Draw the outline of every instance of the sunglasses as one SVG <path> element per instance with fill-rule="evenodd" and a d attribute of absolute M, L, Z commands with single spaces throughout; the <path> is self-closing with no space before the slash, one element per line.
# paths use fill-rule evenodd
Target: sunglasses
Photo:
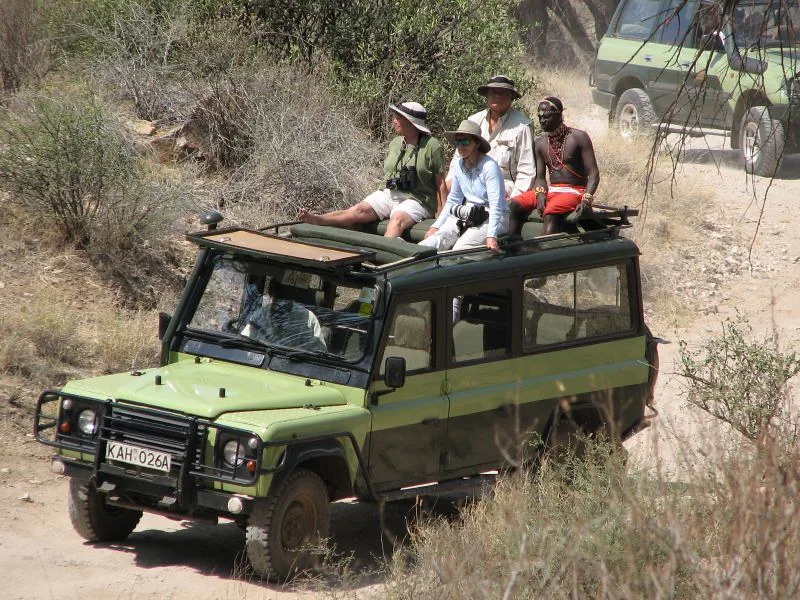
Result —
<path fill-rule="evenodd" d="M 473 139 L 469 137 L 465 138 L 456 138 L 451 142 L 455 146 L 460 146 L 464 147 L 469 146 L 472 142 L 473 144 Z"/>

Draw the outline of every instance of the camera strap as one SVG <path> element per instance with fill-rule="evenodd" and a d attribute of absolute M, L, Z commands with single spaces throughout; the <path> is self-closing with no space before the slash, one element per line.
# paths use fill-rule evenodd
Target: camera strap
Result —
<path fill-rule="evenodd" d="M 399 155 L 393 168 L 393 175 L 399 175 L 399 168 L 397 167 L 408 166 L 402 163 L 406 153 L 408 146 L 407 142 L 403 139 Z M 418 142 L 414 145 L 413 150 L 411 155 L 414 160 L 414 168 L 416 171 L 419 148 L 422 137 L 421 134 Z"/>

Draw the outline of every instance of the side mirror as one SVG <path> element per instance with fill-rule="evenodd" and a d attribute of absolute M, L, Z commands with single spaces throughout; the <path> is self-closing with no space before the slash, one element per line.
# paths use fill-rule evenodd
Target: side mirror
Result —
<path fill-rule="evenodd" d="M 767 63 L 751 56 L 742 56 L 742 52 L 737 46 L 734 40 L 734 35 L 722 35 L 723 43 L 730 67 L 735 71 L 742 71 L 746 73 L 757 74 L 762 74 L 766 71 Z"/>
<path fill-rule="evenodd" d="M 164 336 L 169 325 L 172 317 L 171 315 L 163 312 L 159 312 L 158 331 L 158 339 L 163 340 Z"/>
<path fill-rule="evenodd" d="M 752 74 L 760 74 L 764 73 L 767 67 L 765 62 L 752 57 L 743 57 L 737 53 L 729 58 L 729 62 L 732 69 L 736 71 L 741 71 Z"/>
<path fill-rule="evenodd" d="M 403 387 L 405 383 L 406 369 L 406 363 L 405 358 L 401 357 L 391 356 L 386 358 L 384 371 L 385 373 L 385 382 L 387 386 L 394 389 Z"/>

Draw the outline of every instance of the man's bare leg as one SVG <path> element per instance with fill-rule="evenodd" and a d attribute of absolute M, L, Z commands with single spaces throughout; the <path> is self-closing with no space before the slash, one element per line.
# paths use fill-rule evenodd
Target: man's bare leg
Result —
<path fill-rule="evenodd" d="M 349 208 L 322 214 L 315 214 L 303 208 L 300 212 L 297 218 L 303 222 L 320 225 L 328 225 L 345 227 L 357 224 L 367 223 L 379 220 L 378 216 L 374 209 L 366 202 L 361 202 Z"/>
<path fill-rule="evenodd" d="M 561 232 L 563 228 L 562 215 L 553 214 L 543 215 L 543 224 L 542 235 L 547 235 Z"/>
<path fill-rule="evenodd" d="M 510 214 L 509 225 L 509 233 L 516 235 L 521 235 L 523 225 L 533 211 L 524 209 L 518 202 L 511 200 L 509 203 Z"/>
<path fill-rule="evenodd" d="M 414 219 L 406 213 L 400 210 L 395 210 L 390 216 L 390 218 L 384 237 L 400 237 L 404 231 L 414 225 L 415 223 Z"/>

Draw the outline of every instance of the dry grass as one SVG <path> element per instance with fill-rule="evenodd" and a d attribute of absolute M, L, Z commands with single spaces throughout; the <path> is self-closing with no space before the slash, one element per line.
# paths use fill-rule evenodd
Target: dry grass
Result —
<path fill-rule="evenodd" d="M 157 317 L 154 311 L 121 311 L 112 309 L 96 315 L 93 325 L 94 333 L 92 341 L 93 350 L 96 357 L 96 369 L 106 373 L 157 366 L 158 362 L 160 347 L 157 337 Z"/>
<path fill-rule="evenodd" d="M 42 389 L 62 385 L 66 380 L 92 376 L 127 369 L 134 363 L 139 368 L 155 365 L 158 354 L 156 311 L 128 311 L 120 308 L 119 292 L 103 286 L 103 277 L 92 268 L 86 253 L 61 249 L 58 237 L 51 238 L 21 208 L 13 208 L 3 215 L 6 221 L 0 224 L 4 245 L 0 253 L 0 395 L 9 405 L 30 408 Z M 165 304 L 172 304 L 175 299 L 162 298 Z"/>
<path fill-rule="evenodd" d="M 474 505 L 463 513 L 461 522 L 435 521 L 415 532 L 410 550 L 396 556 L 383 592 L 386 598 L 539 598 L 790 598 L 800 592 L 800 573 L 793 567 L 800 545 L 797 492 L 800 485 L 796 448 L 774 442 L 752 449 L 752 460 L 742 460 L 743 452 L 723 453 L 716 464 L 705 460 L 680 484 L 641 472 L 625 473 L 619 456 L 603 444 L 593 445 L 587 461 L 564 466 L 547 462 L 535 477 L 511 477 L 498 484 L 494 498 Z M 786 453 L 791 450 L 792 462 L 787 466 Z"/>

